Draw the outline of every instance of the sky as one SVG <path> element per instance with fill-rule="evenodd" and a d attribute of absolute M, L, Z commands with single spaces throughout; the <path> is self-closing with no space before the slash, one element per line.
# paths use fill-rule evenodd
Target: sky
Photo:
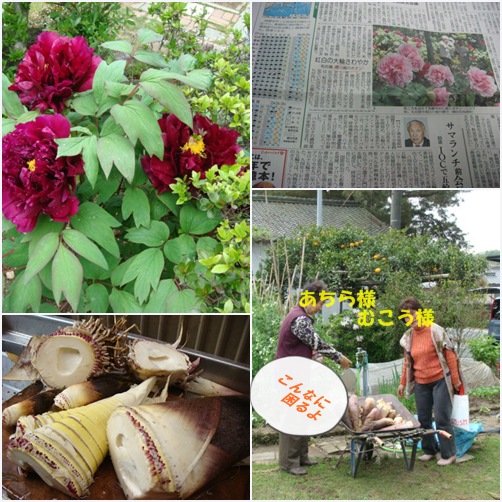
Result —
<path fill-rule="evenodd" d="M 456 218 L 458 227 L 466 234 L 466 241 L 472 246 L 471 251 L 475 253 L 480 253 L 490 250 L 500 250 L 501 245 L 500 240 L 501 218 L 500 189 L 472 189 L 471 191 L 463 193 L 460 197 L 465 200 L 457 207 L 452 208 L 450 211 Z"/>

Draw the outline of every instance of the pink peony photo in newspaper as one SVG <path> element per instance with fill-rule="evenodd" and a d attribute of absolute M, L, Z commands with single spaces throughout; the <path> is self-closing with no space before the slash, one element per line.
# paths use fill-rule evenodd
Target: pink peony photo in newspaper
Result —
<path fill-rule="evenodd" d="M 500 93 L 494 78 L 494 72 L 484 37 L 478 34 L 432 32 L 386 26 L 373 26 L 373 106 L 422 106 L 447 107 L 498 106 L 500 101 Z"/>

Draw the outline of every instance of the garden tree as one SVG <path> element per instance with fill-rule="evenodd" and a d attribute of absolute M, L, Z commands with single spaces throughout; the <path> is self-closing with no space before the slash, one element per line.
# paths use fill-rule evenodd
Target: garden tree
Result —
<path fill-rule="evenodd" d="M 373 361 L 388 361 L 401 357 L 399 339 L 406 327 L 398 318 L 397 306 L 404 297 L 412 295 L 422 299 L 425 308 L 431 309 L 438 323 L 456 330 L 459 341 L 464 337 L 466 328 L 479 327 L 485 321 L 478 316 L 483 308 L 469 291 L 480 285 L 480 277 L 487 267 L 486 259 L 471 254 L 442 238 L 431 239 L 428 235 L 407 236 L 404 230 L 371 236 L 358 228 L 347 226 L 341 229 L 313 226 L 299 229 L 291 238 L 275 240 L 267 258 L 257 274 L 253 314 L 257 315 L 264 303 L 268 302 L 267 314 L 271 326 L 275 316 L 284 316 L 291 301 L 282 310 L 278 307 L 289 292 L 298 290 L 308 279 L 316 277 L 323 279 L 332 293 L 354 297 L 344 305 L 373 312 L 363 318 L 351 310 L 333 319 L 325 326 L 320 326 L 319 330 L 350 358 L 359 345 L 371 353 Z M 370 308 L 357 293 L 368 290 L 375 300 L 375 305 Z M 252 333 L 262 351 L 267 348 L 260 341 L 260 329 Z M 293 294 L 293 303 L 298 298 Z"/>
<path fill-rule="evenodd" d="M 427 234 L 432 238 L 443 238 L 462 247 L 467 246 L 465 235 L 448 213 L 448 209 L 459 205 L 461 193 L 456 190 L 404 190 L 403 195 L 401 216 L 402 228 L 406 228 L 407 235 L 420 235 Z M 358 191 L 353 193 L 353 199 L 377 217 L 386 223 L 390 223 L 390 203 L 391 191 Z"/>

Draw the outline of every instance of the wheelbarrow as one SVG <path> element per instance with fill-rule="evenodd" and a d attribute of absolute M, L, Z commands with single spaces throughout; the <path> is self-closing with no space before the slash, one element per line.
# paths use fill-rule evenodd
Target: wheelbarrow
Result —
<path fill-rule="evenodd" d="M 451 439 L 451 435 L 445 431 L 432 429 L 428 430 L 421 428 L 419 423 L 409 410 L 400 402 L 396 396 L 390 394 L 372 395 L 375 401 L 382 399 L 386 402 L 392 403 L 392 406 L 403 419 L 410 424 L 410 427 L 395 430 L 389 427 L 374 431 L 364 432 L 357 432 L 351 429 L 350 420 L 347 413 L 342 418 L 341 422 L 348 431 L 348 437 L 350 445 L 350 464 L 352 477 L 356 477 L 358 470 L 363 459 L 367 461 L 371 459 L 375 447 L 380 447 L 384 449 L 390 444 L 393 451 L 402 453 L 405 464 L 409 471 L 413 470 L 416 458 L 418 444 L 423 436 L 434 434 L 439 434 Z M 360 405 L 363 405 L 366 397 L 359 398 Z M 343 454 L 339 459 L 336 468 L 340 464 Z"/>

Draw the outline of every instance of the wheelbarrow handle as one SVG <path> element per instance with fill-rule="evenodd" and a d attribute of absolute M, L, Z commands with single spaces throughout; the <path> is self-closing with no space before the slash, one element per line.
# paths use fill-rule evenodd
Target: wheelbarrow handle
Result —
<path fill-rule="evenodd" d="M 439 429 L 440 430 L 431 429 L 429 430 L 424 431 L 423 435 L 439 434 L 449 439 L 453 438 L 452 434 L 451 434 L 446 431 Z"/>

